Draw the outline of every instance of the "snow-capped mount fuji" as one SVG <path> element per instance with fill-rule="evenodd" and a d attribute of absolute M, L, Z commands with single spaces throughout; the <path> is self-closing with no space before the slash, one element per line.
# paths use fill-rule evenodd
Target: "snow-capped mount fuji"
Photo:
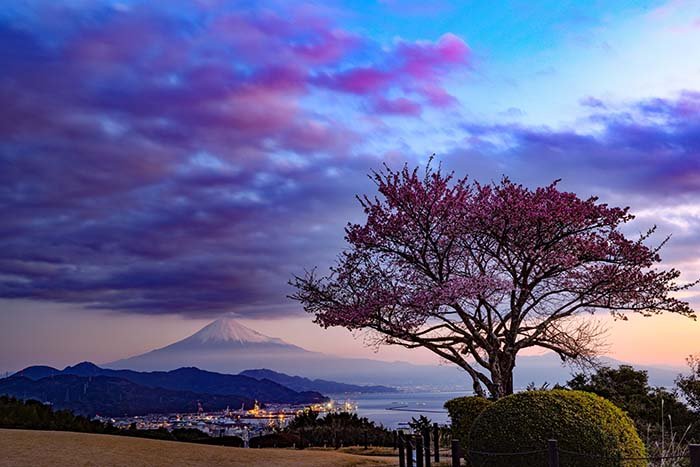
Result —
<path fill-rule="evenodd" d="M 104 365 L 110 368 L 125 368 L 142 371 L 170 370 L 186 366 L 193 366 L 201 369 L 231 373 L 236 373 L 250 368 L 259 367 L 261 363 L 275 364 L 276 367 L 288 360 L 297 360 L 312 357 L 316 354 L 276 338 L 264 335 L 242 324 L 233 315 L 226 315 L 209 324 L 190 336 L 167 346 L 139 355 Z"/>
<path fill-rule="evenodd" d="M 229 314 L 212 322 L 194 334 L 179 342 L 180 345 L 237 345 L 244 346 L 264 344 L 277 345 L 292 345 L 286 343 L 282 340 L 264 335 L 242 324 L 235 319 L 234 315 Z"/>

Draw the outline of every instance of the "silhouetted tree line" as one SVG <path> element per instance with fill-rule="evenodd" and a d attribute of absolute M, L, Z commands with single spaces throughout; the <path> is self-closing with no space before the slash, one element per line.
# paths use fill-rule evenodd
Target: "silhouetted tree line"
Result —
<path fill-rule="evenodd" d="M 119 429 L 111 424 L 89 419 L 66 410 L 53 411 L 52 407 L 35 400 L 29 400 L 23 401 L 12 397 L 0 396 L 0 428 L 63 431 L 119 435 L 153 439 L 231 446 L 239 447 L 243 445 L 243 439 L 234 436 L 212 437 L 196 429 L 177 429 L 170 431 L 163 428 L 152 430 L 138 430 L 134 423 L 127 429 Z"/>
<path fill-rule="evenodd" d="M 61 410 L 55 411 L 49 406 L 35 400 L 22 401 L 13 397 L 0 396 L 0 427 L 5 428 L 68 431 L 91 433 L 119 434 L 119 429 L 109 424 L 105 424 L 96 420 L 91 420 L 83 416 L 75 415 L 68 410 Z"/>

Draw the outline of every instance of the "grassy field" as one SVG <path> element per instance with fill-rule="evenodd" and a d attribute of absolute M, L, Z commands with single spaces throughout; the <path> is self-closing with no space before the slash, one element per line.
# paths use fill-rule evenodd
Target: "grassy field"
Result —
<path fill-rule="evenodd" d="M 202 445 L 116 436 L 61 432 L 0 429 L 0 467 L 18 466 L 97 467 L 131 466 L 135 467 L 184 466 L 188 467 L 235 467 L 250 466 L 278 467 L 287 466 L 312 467 L 330 466 L 347 467 L 361 467 L 399 465 L 395 459 L 362 456 L 336 452 L 306 450 L 302 451 L 279 449 L 247 449 Z"/>

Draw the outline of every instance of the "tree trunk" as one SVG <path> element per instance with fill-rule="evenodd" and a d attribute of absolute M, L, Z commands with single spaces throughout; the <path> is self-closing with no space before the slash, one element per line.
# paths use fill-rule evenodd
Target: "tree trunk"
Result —
<path fill-rule="evenodd" d="M 504 380 L 502 385 L 503 393 L 502 397 L 508 395 L 513 394 L 513 368 L 508 370 L 504 370 L 503 375 Z"/>
<path fill-rule="evenodd" d="M 492 386 L 489 387 L 492 398 L 497 399 L 513 394 L 513 374 L 515 358 L 513 356 L 500 351 L 496 361 L 491 362 L 493 366 L 491 372 Z"/>
<path fill-rule="evenodd" d="M 472 377 L 473 386 L 473 390 L 476 396 L 483 397 L 481 398 L 486 398 L 486 394 L 480 382 L 474 377 Z"/>

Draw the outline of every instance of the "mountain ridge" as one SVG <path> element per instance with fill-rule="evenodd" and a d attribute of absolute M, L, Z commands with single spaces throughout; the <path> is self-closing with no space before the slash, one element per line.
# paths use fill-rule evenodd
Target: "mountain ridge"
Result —
<path fill-rule="evenodd" d="M 0 393 L 22 399 L 34 399 L 52 404 L 55 408 L 70 410 L 76 414 L 90 417 L 98 414 L 105 416 L 133 416 L 159 413 L 196 412 L 199 402 L 208 410 L 221 410 L 227 407 L 242 407 L 251 408 L 255 402 L 252 398 L 236 395 L 206 394 L 189 391 L 149 387 L 137 384 L 122 378 L 107 376 L 82 376 L 71 374 L 55 374 L 34 381 L 26 376 L 16 375 L 0 380 Z"/>
<path fill-rule="evenodd" d="M 203 394 L 240 396 L 258 400 L 264 403 L 310 403 L 326 401 L 326 397 L 316 391 L 297 391 L 269 379 L 257 379 L 242 375 L 233 375 L 207 371 L 192 367 L 183 367 L 168 371 L 140 372 L 132 370 L 114 370 L 100 367 L 90 362 L 83 362 L 60 370 L 45 366 L 28 367 L 16 373 L 11 377 L 25 377 L 34 381 L 46 378 L 69 375 L 83 377 L 96 377 L 101 376 L 122 379 L 138 385 L 150 388 L 158 388 L 174 391 L 190 391 Z"/>

